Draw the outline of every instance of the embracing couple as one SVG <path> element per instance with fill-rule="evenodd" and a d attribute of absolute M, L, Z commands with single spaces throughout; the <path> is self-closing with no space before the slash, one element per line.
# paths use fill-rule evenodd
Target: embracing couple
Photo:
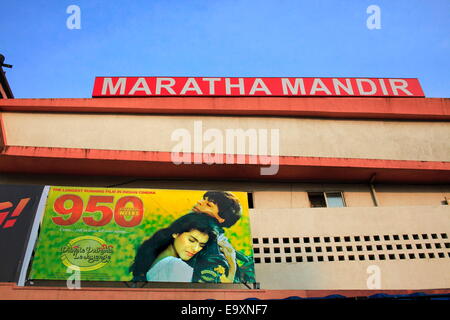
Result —
<path fill-rule="evenodd" d="M 202 199 L 196 203 L 191 212 L 177 219 L 168 227 L 158 231 L 138 248 L 135 259 L 130 269 L 133 275 L 133 281 L 193 282 L 227 283 L 244 282 L 252 282 L 253 272 L 245 276 L 238 266 L 236 256 L 248 265 L 253 261 L 240 252 L 236 252 L 225 236 L 223 228 L 228 228 L 232 226 L 240 219 L 242 214 L 239 200 L 232 193 L 219 191 L 209 191 L 204 194 Z"/>

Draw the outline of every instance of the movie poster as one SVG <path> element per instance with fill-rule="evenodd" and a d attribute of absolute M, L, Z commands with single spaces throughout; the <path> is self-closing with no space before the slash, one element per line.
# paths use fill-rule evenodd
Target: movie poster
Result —
<path fill-rule="evenodd" d="M 78 187 L 51 187 L 49 193 L 33 260 L 29 279 L 66 280 L 74 270 L 80 273 L 80 281 L 134 281 L 165 282 L 240 283 L 255 283 L 254 269 L 247 196 L 245 192 L 168 190 L 152 189 L 94 188 Z"/>

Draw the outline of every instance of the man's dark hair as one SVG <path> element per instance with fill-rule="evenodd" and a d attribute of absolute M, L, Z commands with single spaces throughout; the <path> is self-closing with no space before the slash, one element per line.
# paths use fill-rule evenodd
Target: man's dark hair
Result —
<path fill-rule="evenodd" d="M 175 220 L 169 227 L 159 230 L 141 244 L 138 249 L 133 263 L 130 268 L 130 270 L 133 274 L 133 281 L 146 281 L 146 275 L 155 260 L 162 251 L 174 241 L 173 234 L 188 232 L 192 230 L 197 230 L 203 233 L 208 234 L 209 238 L 205 249 L 212 243 L 216 242 L 217 237 L 220 233 L 221 229 L 217 226 L 216 219 L 209 216 L 190 213 Z"/>
<path fill-rule="evenodd" d="M 220 226 L 228 228 L 232 226 L 241 218 L 242 214 L 241 206 L 239 200 L 236 196 L 231 193 L 222 191 L 209 191 L 204 194 L 203 199 L 209 198 L 207 199 L 214 203 L 218 206 L 219 211 L 218 213 L 221 218 L 225 220 Z"/>

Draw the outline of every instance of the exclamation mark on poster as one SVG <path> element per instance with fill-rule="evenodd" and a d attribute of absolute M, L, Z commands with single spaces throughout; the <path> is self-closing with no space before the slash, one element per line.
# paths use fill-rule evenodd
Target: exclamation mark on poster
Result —
<path fill-rule="evenodd" d="M 19 203 L 16 207 L 12 213 L 10 217 L 17 218 L 22 212 L 25 207 L 28 203 L 30 199 L 31 198 L 23 198 L 25 199 L 21 199 Z M 10 219 L 8 220 L 7 220 L 3 227 L 4 229 L 12 227 L 15 225 L 17 219 Z M 9 212 L 5 212 L 5 213 L 0 214 L 0 224 L 2 223 L 8 213 Z M 9 204 L 11 204 L 10 201 Z M 9 205 L 8 208 L 10 207 Z"/>

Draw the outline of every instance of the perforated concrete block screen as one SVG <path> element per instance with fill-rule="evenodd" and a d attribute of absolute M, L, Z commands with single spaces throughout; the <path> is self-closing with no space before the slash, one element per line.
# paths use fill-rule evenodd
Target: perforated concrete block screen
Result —
<path fill-rule="evenodd" d="M 334 289 L 429 289 L 450 287 L 450 211 L 449 206 L 423 207 L 402 207 L 285 209 L 253 210 L 251 217 L 256 274 L 262 288 L 271 289 L 315 289 L 319 290 Z"/>
<path fill-rule="evenodd" d="M 253 242 L 255 257 L 255 263 L 329 262 L 338 261 L 362 261 L 420 259 L 438 259 L 450 258 L 450 241 L 447 233 L 424 234 L 364 235 L 347 236 L 299 237 L 273 237 L 253 238 Z"/>

